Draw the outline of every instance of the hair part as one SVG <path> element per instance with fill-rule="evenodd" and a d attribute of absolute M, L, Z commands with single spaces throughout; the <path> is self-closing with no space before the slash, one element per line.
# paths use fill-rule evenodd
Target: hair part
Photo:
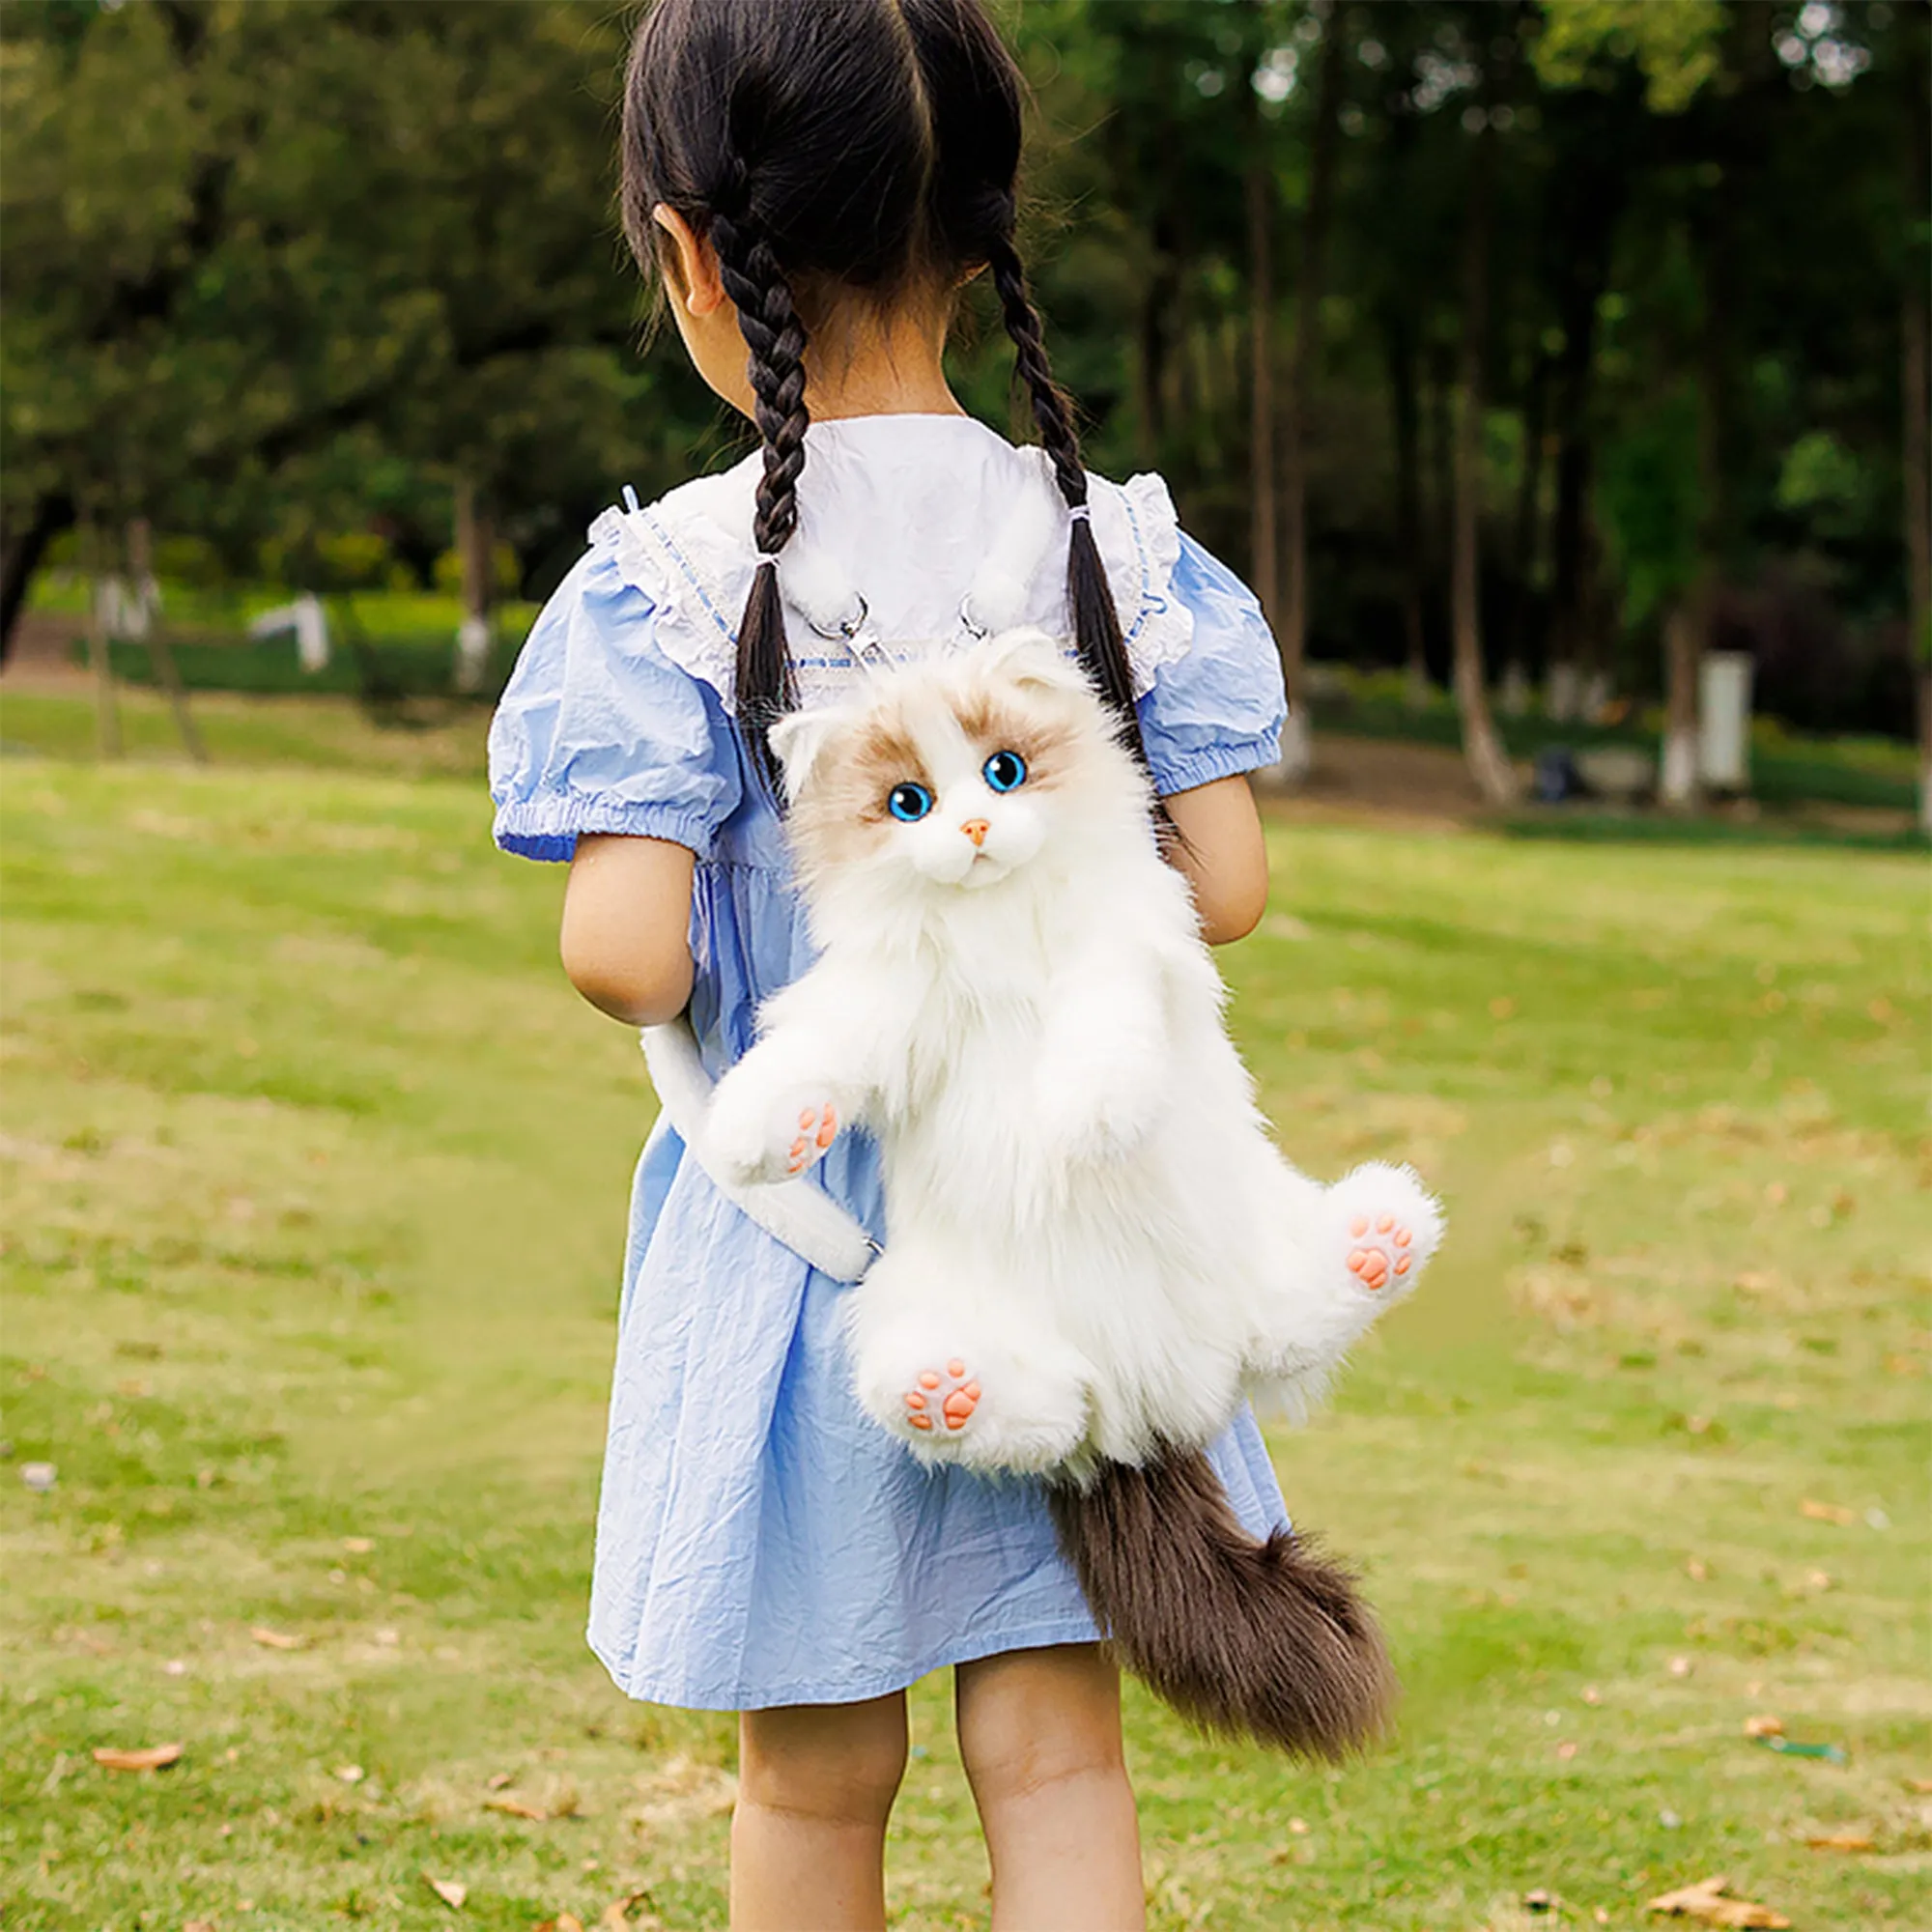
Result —
<path fill-rule="evenodd" d="M 796 701 L 775 559 L 794 533 L 809 424 L 801 291 L 892 304 L 922 285 L 947 286 L 984 265 L 990 271 L 1038 432 L 1071 519 L 1067 567 L 1068 616 L 1080 662 L 1144 763 L 1129 664 L 1107 577 L 1086 513 L 1088 487 L 1071 403 L 1055 383 L 1014 238 L 1025 88 L 1017 67 L 978 0 L 658 0 L 638 27 L 624 93 L 620 203 L 627 239 L 646 273 L 661 262 L 653 209 L 673 209 L 717 249 L 723 286 L 738 311 L 764 460 L 753 534 L 760 558 L 738 632 L 734 708 L 749 762 L 775 801 L 782 797 L 767 731 Z"/>

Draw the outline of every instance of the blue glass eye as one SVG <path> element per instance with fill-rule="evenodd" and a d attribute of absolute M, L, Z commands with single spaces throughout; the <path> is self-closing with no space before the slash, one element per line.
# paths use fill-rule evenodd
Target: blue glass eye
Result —
<path fill-rule="evenodd" d="M 933 809 L 935 801 L 932 792 L 923 784 L 908 781 L 896 785 L 888 797 L 888 810 L 895 818 L 907 823 L 916 822 L 925 817 Z"/>
<path fill-rule="evenodd" d="M 988 786 L 997 793 L 1008 793 L 1019 787 L 1026 780 L 1028 769 L 1023 756 L 1011 751 L 1004 750 L 991 754 L 982 768 L 982 775 Z"/>

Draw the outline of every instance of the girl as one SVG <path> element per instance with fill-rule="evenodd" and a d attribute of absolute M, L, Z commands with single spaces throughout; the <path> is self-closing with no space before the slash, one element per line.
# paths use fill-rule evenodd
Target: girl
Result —
<path fill-rule="evenodd" d="M 954 638 L 974 574 L 1029 492 L 1046 506 L 1037 577 L 1098 687 L 1136 726 L 1209 939 L 1238 939 L 1259 919 L 1266 889 L 1264 842 L 1243 774 L 1274 758 L 1284 711 L 1275 649 L 1252 597 L 1179 531 L 1157 477 L 1117 488 L 1087 475 L 1013 244 L 1022 82 L 976 0 L 663 0 L 639 26 L 628 72 L 622 131 L 624 220 L 639 266 L 661 274 L 685 347 L 712 389 L 757 423 L 762 450 L 737 469 L 599 519 L 587 553 L 534 626 L 491 733 L 497 840 L 507 851 L 571 863 L 560 947 L 568 977 L 593 1005 L 633 1026 L 689 1014 L 714 1075 L 750 1045 L 755 1009 L 810 957 L 787 869 L 765 730 L 788 704 L 849 676 L 857 619 L 886 640 Z M 999 1932 L 1125 1932 L 1144 1923 L 1135 1809 L 1122 1760 L 1118 1683 L 1035 1487 L 923 1468 L 857 1409 L 840 1341 L 839 1289 L 724 1203 L 674 1136 L 659 1131 L 636 1175 L 588 1635 L 618 1686 L 634 1698 L 741 1713 L 741 1782 L 732 1831 L 731 1922 L 739 1931 L 883 1927 L 883 1833 L 907 1754 L 904 1688 L 934 1667 L 954 1665 L 959 1745 L 988 1845 Z M 941 357 L 957 287 L 983 271 L 995 287 L 1044 447 L 1019 450 L 965 414 L 948 387 Z M 1257 1428 L 1245 1414 L 1212 1455 L 1235 1511 L 1257 1536 L 1286 1521 Z M 819 1169 L 827 1189 L 882 1235 L 876 1155 L 863 1136 L 844 1135 Z M 808 558 L 828 559 L 863 605 L 842 620 L 800 594 Z"/>

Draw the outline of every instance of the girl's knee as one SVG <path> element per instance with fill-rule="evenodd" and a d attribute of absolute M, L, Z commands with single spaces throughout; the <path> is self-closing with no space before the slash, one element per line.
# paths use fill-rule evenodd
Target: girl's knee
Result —
<path fill-rule="evenodd" d="M 740 1725 L 740 1795 L 743 1802 L 829 1823 L 879 1826 L 890 1813 L 907 1761 L 907 1733 L 903 1696 L 895 1695 L 853 1705 L 792 1707 L 742 1714 Z"/>
<path fill-rule="evenodd" d="M 962 1761 L 980 1806 L 1018 1798 L 1074 1778 L 1125 1779 L 1117 1671 L 1092 1644 L 1009 1654 L 961 1667 L 957 1673 L 958 1729 Z"/>

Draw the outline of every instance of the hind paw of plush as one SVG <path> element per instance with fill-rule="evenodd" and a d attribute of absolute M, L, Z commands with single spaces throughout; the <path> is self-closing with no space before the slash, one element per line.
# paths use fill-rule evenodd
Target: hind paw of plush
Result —
<path fill-rule="evenodd" d="M 1351 1172 L 1327 1191 L 1328 1243 L 1354 1288 L 1389 1304 L 1412 1292 L 1440 1241 L 1443 1224 L 1438 1207 L 1410 1170 L 1372 1162 Z"/>
<path fill-rule="evenodd" d="M 962 1346 L 955 1351 L 899 1345 L 867 1350 L 858 1364 L 859 1399 L 872 1416 L 926 1463 L 954 1462 L 980 1469 L 1047 1470 L 1064 1463 L 1081 1443 L 1088 1423 L 1085 1385 L 1068 1362 L 1026 1360 L 998 1348 Z"/>

